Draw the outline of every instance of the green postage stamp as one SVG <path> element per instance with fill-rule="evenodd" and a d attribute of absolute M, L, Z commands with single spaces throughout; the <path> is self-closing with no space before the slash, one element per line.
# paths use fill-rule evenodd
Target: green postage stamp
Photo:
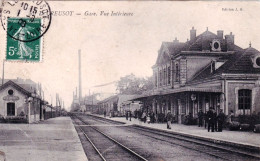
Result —
<path fill-rule="evenodd" d="M 32 39 L 41 35 L 41 32 L 36 29 L 40 29 L 41 25 L 41 19 L 39 18 L 33 20 L 32 22 L 30 18 L 8 18 L 7 21 L 7 43 L 6 56 L 6 60 L 11 60 L 32 61 L 36 61 L 36 62 L 41 60 L 41 38 L 35 39 L 36 40 Z"/>
<path fill-rule="evenodd" d="M 6 51 L 6 60 L 13 61 L 40 62 L 43 58 L 42 57 L 43 39 L 42 36 L 47 32 L 51 23 L 51 12 L 50 7 L 46 1 L 19 1 L 4 1 L 0 5 L 1 10 L 0 12 L 0 16 L 3 29 L 7 32 Z"/>

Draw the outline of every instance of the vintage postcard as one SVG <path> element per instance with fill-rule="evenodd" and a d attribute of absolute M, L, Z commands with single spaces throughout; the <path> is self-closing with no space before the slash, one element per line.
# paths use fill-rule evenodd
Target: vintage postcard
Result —
<path fill-rule="evenodd" d="M 111 161 L 118 160 L 122 161 L 143 160 L 155 161 L 226 160 L 260 160 L 260 14 L 260 2 L 256 1 L 95 1 L 68 1 L 64 0 L 54 1 L 0 0 L 0 152 L 0 161 L 95 161 L 104 160 Z"/>

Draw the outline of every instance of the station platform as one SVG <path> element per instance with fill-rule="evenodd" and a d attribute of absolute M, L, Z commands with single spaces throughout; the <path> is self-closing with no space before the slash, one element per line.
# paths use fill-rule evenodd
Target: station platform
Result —
<path fill-rule="evenodd" d="M 175 123 L 171 124 L 171 129 L 167 129 L 167 127 L 166 123 L 150 123 L 150 124 L 139 121 L 138 119 L 132 118 L 131 121 L 125 119 L 127 118 L 123 117 L 116 117 L 108 118 L 110 117 L 105 117 L 106 119 L 108 119 L 121 122 L 130 125 L 136 125 L 143 126 L 156 129 L 163 130 L 176 133 L 194 137 L 202 138 L 207 140 L 211 140 L 215 141 L 222 142 L 229 145 L 236 145 L 241 147 L 257 149 L 260 151 L 260 134 L 258 133 L 249 132 L 243 131 L 233 131 L 225 130 L 225 129 L 221 132 L 208 132 L 208 130 L 203 127 L 199 127 L 196 125 L 187 125 L 179 124 Z M 94 115 L 96 116 L 104 118 L 104 115 Z"/>
<path fill-rule="evenodd" d="M 4 152 L 6 157 L 6 161 L 70 161 L 84 161 L 88 160 L 85 154 L 81 144 L 80 140 L 70 117 L 58 117 L 56 118 L 49 119 L 36 124 L 0 124 L 0 151 Z"/>

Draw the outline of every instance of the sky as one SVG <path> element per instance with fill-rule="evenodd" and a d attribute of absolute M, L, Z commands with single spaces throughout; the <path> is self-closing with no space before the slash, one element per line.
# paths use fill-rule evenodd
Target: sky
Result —
<path fill-rule="evenodd" d="M 73 15 L 65 16 L 53 15 L 50 28 L 42 38 L 43 42 L 42 62 L 38 63 L 5 62 L 5 78 L 15 78 L 19 77 L 24 79 L 29 78 L 36 82 L 40 82 L 44 88 L 46 101 L 51 102 L 51 98 L 55 101 L 55 93 L 58 93 L 65 103 L 65 106 L 68 110 L 71 104 L 73 92 L 78 85 L 78 50 L 81 49 L 82 65 L 82 96 L 95 92 L 116 93 L 114 85 L 96 88 L 94 86 L 119 80 L 123 76 L 133 73 L 137 76 L 142 77 L 151 76 L 153 72 L 151 68 L 155 63 L 160 47 L 163 41 L 172 41 L 176 38 L 182 42 L 186 42 L 189 37 L 190 29 L 194 26 L 198 35 L 205 31 L 207 27 L 210 32 L 217 33 L 217 30 L 224 30 L 224 35 L 229 34 L 231 31 L 235 36 L 235 43 L 242 48 L 248 48 L 251 41 L 253 47 L 260 51 L 260 2 L 197 2 L 144 1 L 140 2 L 116 1 L 88 2 L 77 1 L 48 1 L 52 11 L 72 11 Z M 0 60 L 5 59 L 6 43 L 6 32 L 0 25 Z M 133 13 L 133 16 L 100 16 L 100 11 L 109 12 L 128 12 Z M 89 13 L 96 13 L 98 16 L 84 16 L 85 11 Z M 240 11 L 231 11 L 237 9 Z M 75 15 L 79 13 L 82 15 Z"/>

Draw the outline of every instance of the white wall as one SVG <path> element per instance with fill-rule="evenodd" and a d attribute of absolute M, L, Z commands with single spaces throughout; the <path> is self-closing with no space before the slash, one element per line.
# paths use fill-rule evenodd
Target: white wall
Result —
<path fill-rule="evenodd" d="M 26 104 L 24 100 L 25 100 L 26 96 L 17 90 L 13 87 L 12 86 L 8 86 L 8 87 L 1 91 L 0 92 L 0 114 L 3 116 L 7 116 L 7 103 L 12 102 L 16 103 L 15 104 L 15 114 L 16 116 L 19 115 L 22 110 L 25 112 L 26 110 L 27 105 Z M 13 96 L 18 96 L 19 98 L 19 100 L 13 101 L 6 101 L 2 99 L 6 96 L 8 96 L 8 90 L 9 90 L 12 89 L 14 91 Z"/>

